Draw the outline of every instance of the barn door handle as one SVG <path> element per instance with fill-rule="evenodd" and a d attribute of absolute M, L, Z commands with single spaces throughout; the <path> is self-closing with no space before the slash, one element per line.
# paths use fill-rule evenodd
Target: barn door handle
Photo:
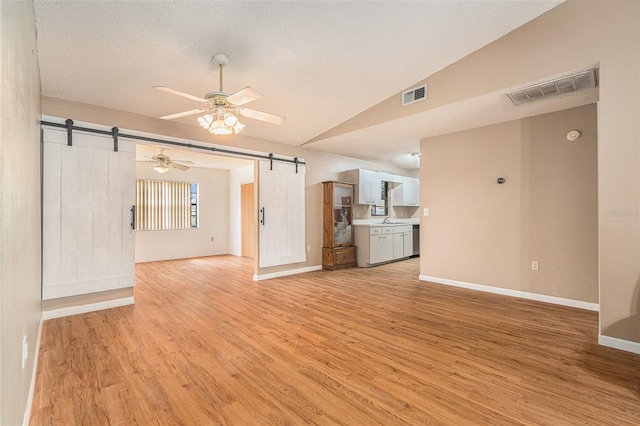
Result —
<path fill-rule="evenodd" d="M 261 217 L 260 222 L 264 227 L 265 225 L 265 209 L 264 207 L 260 209 Z"/>
<path fill-rule="evenodd" d="M 130 225 L 132 230 L 135 230 L 136 228 L 136 207 L 137 206 L 133 205 L 130 210 L 131 212 L 131 220 Z"/>

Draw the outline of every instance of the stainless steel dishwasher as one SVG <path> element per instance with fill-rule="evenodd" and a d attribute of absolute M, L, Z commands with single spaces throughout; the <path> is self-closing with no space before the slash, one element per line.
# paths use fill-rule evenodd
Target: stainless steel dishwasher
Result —
<path fill-rule="evenodd" d="M 413 227 L 413 256 L 419 256 L 420 252 L 420 225 L 418 224 L 414 224 Z"/>

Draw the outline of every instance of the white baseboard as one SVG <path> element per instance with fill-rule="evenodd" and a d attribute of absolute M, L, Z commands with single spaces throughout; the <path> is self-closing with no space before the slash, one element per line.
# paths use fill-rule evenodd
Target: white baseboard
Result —
<path fill-rule="evenodd" d="M 108 301 L 92 303 L 81 305 L 62 308 L 43 311 L 42 314 L 43 319 L 46 320 L 91 312 L 134 304 L 134 296 L 123 298 Z"/>
<path fill-rule="evenodd" d="M 474 290 L 509 296 L 565 306 L 581 309 L 599 312 L 599 304 L 595 303 L 569 299 L 522 291 L 502 288 L 471 283 L 432 276 L 420 275 L 418 279 L 425 281 Z"/>
<path fill-rule="evenodd" d="M 41 314 L 39 323 L 34 354 L 33 365 L 31 379 L 28 393 L 28 397 L 24 415 L 23 418 L 23 426 L 28 426 L 29 424 L 35 389 L 37 369 L 39 357 L 39 351 L 41 343 L 42 329 L 44 320 Z"/>
<path fill-rule="evenodd" d="M 320 270 L 322 269 L 322 265 L 313 266 L 302 268 L 271 273 L 268 274 L 256 275 L 253 276 L 253 281 L 260 281 L 275 278 L 298 274 Z"/>
<path fill-rule="evenodd" d="M 640 354 L 640 343 L 625 340 L 608 336 L 600 335 L 599 334 L 598 339 L 599 346 L 600 345 L 637 354 Z"/>

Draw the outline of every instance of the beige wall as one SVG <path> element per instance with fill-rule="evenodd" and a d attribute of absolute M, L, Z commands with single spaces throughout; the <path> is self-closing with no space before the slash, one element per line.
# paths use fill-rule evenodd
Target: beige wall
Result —
<path fill-rule="evenodd" d="M 11 2 L 1 1 L 0 6 L 0 51 L 2 59 L 0 63 L 0 225 L 1 232 L 0 244 L 0 425 L 21 425 L 25 417 L 30 386 L 33 377 L 38 328 L 41 315 L 40 304 L 41 245 L 40 240 L 40 128 L 39 124 L 40 100 L 39 68 L 37 58 L 33 6 L 32 2 Z M 21 366 L 22 342 L 23 335 L 27 336 L 29 355 L 25 368 Z"/>
<path fill-rule="evenodd" d="M 596 104 L 588 106 L 426 139 L 422 141 L 424 196 L 422 205 L 429 208 L 429 216 L 422 219 L 423 251 L 421 255 L 421 274 L 431 276 L 594 303 L 598 303 L 597 234 L 597 145 Z M 584 134 L 577 142 L 569 142 L 566 138 L 567 131 L 578 129 Z M 532 260 L 539 261 L 540 271 L 531 271 Z M 507 179 L 503 185 L 496 182 L 499 176 Z"/>
<path fill-rule="evenodd" d="M 445 103 L 540 79 L 599 62 L 600 72 L 600 97 L 598 119 L 598 208 L 601 335 L 640 343 L 640 213 L 640 145 L 640 2 L 579 2 L 569 1 L 439 72 L 430 79 L 430 99 Z M 420 170 L 423 183 L 428 170 Z M 425 198 L 428 193 L 424 184 L 421 193 Z"/>
<path fill-rule="evenodd" d="M 143 179 L 195 182 L 199 184 L 199 225 L 198 229 L 178 230 L 148 231 L 139 230 L 135 232 L 135 262 L 143 262 L 225 254 L 229 253 L 229 172 L 224 170 L 197 168 L 193 167 L 185 171 L 172 169 L 161 175 L 154 171 L 148 163 L 136 163 L 136 178 Z"/>

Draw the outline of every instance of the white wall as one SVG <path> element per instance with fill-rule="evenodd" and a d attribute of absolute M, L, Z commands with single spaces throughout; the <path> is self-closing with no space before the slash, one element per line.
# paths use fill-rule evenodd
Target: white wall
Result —
<path fill-rule="evenodd" d="M 241 257 L 241 185 L 254 182 L 254 164 L 230 170 L 229 175 L 229 253 Z"/>
<path fill-rule="evenodd" d="M 0 1 L 0 119 L 0 373 L 0 425 L 18 425 L 28 418 L 30 388 L 35 375 L 35 354 L 38 344 L 38 334 L 41 315 L 40 295 L 41 289 L 40 155 L 40 89 L 33 7 L 33 2 L 12 2 Z M 27 336 L 29 350 L 26 365 L 22 367 L 22 337 Z"/>
<path fill-rule="evenodd" d="M 229 245 L 229 171 L 199 168 L 193 167 L 186 171 L 181 171 L 173 169 L 163 174 L 156 173 L 148 163 L 136 163 L 136 178 L 147 179 L 193 182 L 199 183 L 199 228 L 183 230 L 145 231 L 136 231 L 136 262 L 140 262 L 227 254 Z"/>

